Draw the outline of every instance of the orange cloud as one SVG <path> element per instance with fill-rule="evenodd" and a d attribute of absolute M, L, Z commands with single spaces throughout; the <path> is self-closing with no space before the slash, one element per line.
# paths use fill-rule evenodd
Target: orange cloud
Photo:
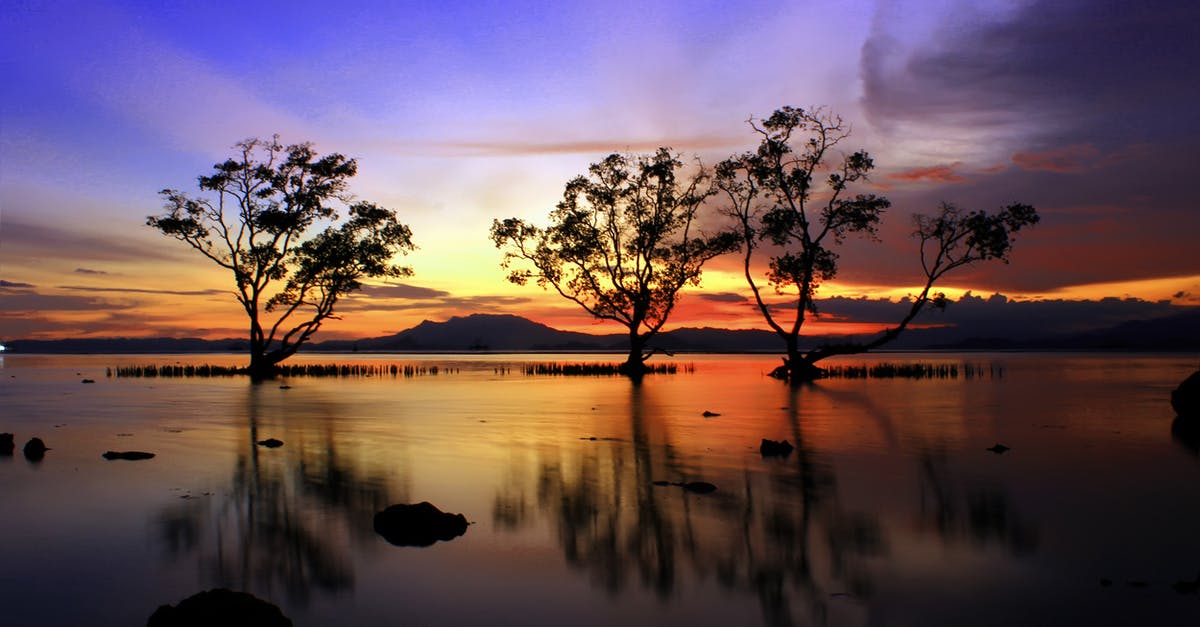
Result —
<path fill-rule="evenodd" d="M 1013 163 L 1025 170 L 1038 170 L 1055 172 L 1072 173 L 1081 172 L 1107 164 L 1111 160 L 1104 156 L 1098 148 L 1091 144 L 1076 144 L 1068 146 L 1040 152 L 1030 151 L 1017 152 L 1012 157 Z"/>
<path fill-rule="evenodd" d="M 910 182 L 917 182 L 926 181 L 938 183 L 952 183 L 965 182 L 965 178 L 954 171 L 961 163 L 956 162 L 948 165 L 940 165 L 921 168 L 916 168 L 901 172 L 889 174 L 887 178 L 891 180 Z"/>

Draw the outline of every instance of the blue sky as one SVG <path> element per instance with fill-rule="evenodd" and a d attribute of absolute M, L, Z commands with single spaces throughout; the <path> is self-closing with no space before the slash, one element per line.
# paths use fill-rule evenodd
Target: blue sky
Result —
<path fill-rule="evenodd" d="M 358 158 L 355 194 L 397 210 L 421 248 L 407 259 L 417 274 L 403 286 L 375 291 L 334 334 L 382 334 L 420 321 L 483 310 L 521 313 L 563 326 L 591 324 L 582 314 L 534 289 L 506 285 L 486 233 L 492 219 L 513 216 L 540 221 L 554 205 L 566 180 L 613 151 L 643 152 L 665 144 L 710 164 L 754 145 L 745 121 L 783 105 L 828 106 L 853 124 L 852 144 L 870 149 L 879 165 L 874 184 L 895 202 L 880 244 L 850 243 L 837 293 L 873 297 L 902 295 L 914 282 L 908 213 L 932 210 L 942 199 L 989 210 L 1017 200 L 1038 206 L 1044 223 L 1019 242 L 1012 265 L 983 267 L 954 279 L 949 287 L 1030 299 L 1126 297 L 1200 303 L 1200 259 L 1193 246 L 1200 219 L 1189 189 L 1200 133 L 1192 108 L 1200 91 L 1199 8 L 1180 2 L 985 1 L 719 2 L 346 2 L 7 2 L 0 18 L 0 79 L 6 87 L 0 103 L 0 281 L 7 306 L 0 307 L 0 335 L 239 334 L 241 325 L 224 276 L 142 224 L 161 207 L 157 192 L 166 187 L 187 189 L 239 139 L 273 134 Z M 746 304 L 729 299 L 693 299 L 679 319 L 753 327 Z M 742 294 L 733 259 L 712 264 L 704 285 L 715 294 Z"/>

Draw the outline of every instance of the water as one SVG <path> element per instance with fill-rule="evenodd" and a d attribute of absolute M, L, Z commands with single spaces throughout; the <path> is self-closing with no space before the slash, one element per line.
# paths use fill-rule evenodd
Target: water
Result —
<path fill-rule="evenodd" d="M 1057 625 L 1200 625 L 1200 595 L 1176 593 L 1171 584 L 1200 577 L 1200 443 L 1194 435 L 1173 434 L 1168 392 L 1196 367 L 1194 359 L 1175 355 L 869 355 L 859 362 L 922 360 L 984 365 L 990 376 L 944 380 L 828 380 L 794 390 L 764 376 L 778 361 L 766 356 L 680 356 L 695 372 L 648 377 L 639 387 L 622 378 L 526 377 L 514 367 L 531 356 L 309 356 L 309 361 L 381 361 L 439 365 L 438 376 L 357 379 L 307 378 L 255 386 L 244 379 L 106 379 L 105 367 L 149 363 L 238 363 L 230 356 L 4 356 L 0 373 L 0 430 L 16 433 L 16 456 L 0 458 L 0 605 L 5 625 L 142 625 L 156 607 L 217 586 L 246 590 L 279 605 L 297 625 Z M 472 521 L 464 536 L 426 548 L 391 546 L 372 530 L 372 516 L 389 504 L 423 501 Z M 798 449 L 785 459 L 761 457 L 760 439 L 789 440 Z M 52 448 L 41 462 L 26 461 L 19 448 L 33 435 Z M 106 449 L 156 452 L 151 461 L 105 461 Z M 717 484 L 713 494 L 694 494 L 653 481 Z M 268 450 L 252 443 L 272 436 L 286 443 Z M 1012 448 L 1001 456 L 985 450 L 999 442 Z"/>

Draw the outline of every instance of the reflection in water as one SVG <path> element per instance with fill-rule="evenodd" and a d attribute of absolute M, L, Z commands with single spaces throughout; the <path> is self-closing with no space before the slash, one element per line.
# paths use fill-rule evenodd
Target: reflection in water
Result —
<path fill-rule="evenodd" d="M 979 545 L 998 544 L 1006 548 L 1015 555 L 1030 554 L 1037 550 L 1038 542 L 1037 528 L 1022 520 L 1014 510 L 1006 493 L 994 486 L 971 486 L 962 494 L 955 490 L 945 452 L 937 449 L 928 449 L 919 454 L 920 497 L 919 526 L 920 530 L 934 530 L 946 543 L 967 538 Z"/>
<path fill-rule="evenodd" d="M 700 479 L 704 461 L 675 447 L 656 416 L 652 390 L 633 383 L 629 403 L 629 438 L 581 442 L 577 457 L 569 458 L 559 450 L 557 459 L 541 460 L 535 507 L 556 526 L 558 541 L 570 566 L 587 572 L 592 582 L 612 595 L 620 593 L 633 573 L 640 584 L 664 599 L 678 592 L 682 579 L 711 580 L 727 589 L 757 596 L 767 624 L 825 623 L 830 598 L 838 596 L 868 597 L 872 589 L 864 558 L 887 552 L 878 521 L 869 514 L 845 511 L 839 504 L 832 467 L 807 446 L 799 417 L 799 389 L 790 389 L 789 412 L 797 454 L 785 460 L 758 460 L 738 473 L 723 477 L 716 493 L 699 496 L 674 487 L 655 487 L 654 480 L 689 481 Z M 514 529 L 528 523 L 531 506 L 523 501 L 518 490 L 506 486 L 496 498 L 496 525 Z"/>
<path fill-rule="evenodd" d="M 848 509 L 840 496 L 832 459 L 812 445 L 804 419 L 807 397 L 828 393 L 817 386 L 781 387 L 794 454 L 786 458 L 747 457 L 741 470 L 719 472 L 706 465 L 704 454 L 676 444 L 662 420 L 653 387 L 630 384 L 627 437 L 580 441 L 575 447 L 542 450 L 532 482 L 518 466 L 510 470 L 510 484 L 501 488 L 495 499 L 493 521 L 498 529 L 519 530 L 541 514 L 554 526 L 560 548 L 569 566 L 586 573 L 593 585 L 616 597 L 633 580 L 665 601 L 693 581 L 712 581 L 728 591 L 756 597 L 767 625 L 829 624 L 833 602 L 866 608 L 875 591 L 870 567 L 891 552 L 879 514 Z M 1006 494 L 997 487 L 955 484 L 947 456 L 932 449 L 918 456 L 918 528 L 934 530 L 944 543 L 968 540 L 975 546 L 1001 544 L 1016 556 L 1037 550 L 1037 529 L 1015 513 Z M 720 486 L 714 494 L 694 495 L 675 487 L 655 487 L 652 481 L 689 481 L 709 479 Z M 895 429 L 884 411 L 867 407 L 888 440 L 894 438 Z M 528 499 L 522 486 L 536 482 L 536 498 Z"/>
<path fill-rule="evenodd" d="M 304 605 L 313 591 L 332 593 L 352 588 L 354 581 L 348 544 L 372 540 L 371 516 L 389 502 L 388 483 L 381 474 L 365 474 L 340 453 L 335 432 L 327 422 L 317 425 L 288 423 L 291 442 L 276 450 L 265 450 L 257 445 L 263 409 L 259 385 L 250 385 L 247 394 L 247 434 L 242 443 L 227 490 L 200 498 L 186 498 L 159 513 L 157 521 L 162 543 L 172 560 L 196 556 L 208 580 L 205 585 L 260 591 L 270 595 L 280 586 L 291 602 Z M 303 424 L 308 415 L 290 417 Z"/>

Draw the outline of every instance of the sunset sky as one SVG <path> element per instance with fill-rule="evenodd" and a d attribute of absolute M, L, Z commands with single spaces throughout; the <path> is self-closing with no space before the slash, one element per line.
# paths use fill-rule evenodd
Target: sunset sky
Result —
<path fill-rule="evenodd" d="M 244 315 L 229 292 L 232 280 L 191 250 L 145 226 L 145 216 L 161 212 L 161 188 L 195 191 L 195 181 L 242 139 L 279 133 L 283 142 L 313 141 L 319 153 L 339 152 L 359 160 L 354 195 L 394 209 L 412 229 L 418 250 L 404 259 L 415 275 L 396 284 L 378 282 L 342 304 L 344 319 L 328 324 L 319 339 L 386 335 L 431 320 L 473 313 L 515 313 L 561 328 L 614 333 L 556 295 L 507 284 L 487 232 L 493 219 L 516 216 L 543 224 L 568 179 L 611 152 L 646 152 L 665 145 L 710 164 L 755 145 L 746 121 L 785 105 L 830 107 L 854 126 L 847 148 L 867 148 L 876 160 L 872 191 L 893 200 L 878 242 L 850 241 L 842 250 L 843 272 L 823 295 L 899 299 L 921 280 L 908 216 L 946 202 L 989 211 L 1015 201 L 1037 206 L 1043 223 L 1019 237 L 1011 264 L 989 265 L 948 277 L 949 296 L 1002 294 L 1017 301 L 1097 301 L 1077 309 L 1080 326 L 1102 323 L 1106 306 L 1119 302 L 1127 312 L 1200 305 L 1200 209 L 1194 189 L 1200 143 L 1200 3 L 1158 0 L 1133 2 L 981 0 L 566 2 L 176 2 L 12 0 L 0 12 L 0 339 L 135 336 L 237 337 L 244 334 Z M 688 293 L 670 326 L 763 327 L 749 301 L 735 256 L 709 265 L 702 289 Z"/>

